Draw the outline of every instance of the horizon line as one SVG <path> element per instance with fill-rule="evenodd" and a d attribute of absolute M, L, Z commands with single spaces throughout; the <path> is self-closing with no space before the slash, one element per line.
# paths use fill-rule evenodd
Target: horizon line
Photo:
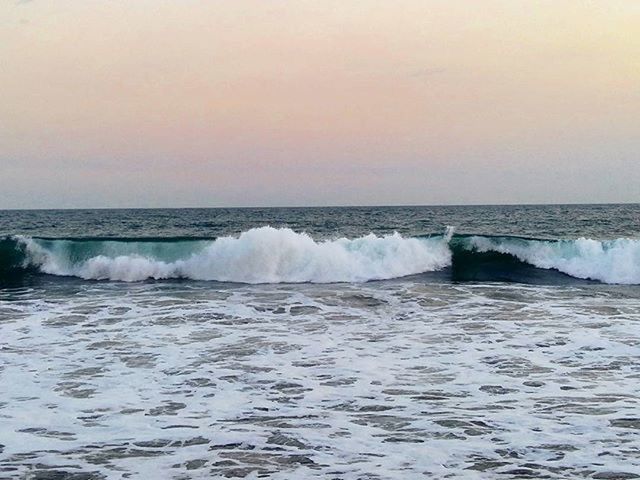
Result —
<path fill-rule="evenodd" d="M 407 204 L 373 205 L 354 204 L 348 205 L 280 205 L 258 206 L 189 206 L 167 207 L 158 206 L 150 207 L 70 207 L 48 208 L 0 208 L 0 211 L 71 211 L 104 210 L 220 210 L 279 209 L 312 209 L 335 208 L 410 208 L 423 207 L 427 208 L 440 207 L 515 207 L 519 206 L 523 207 L 534 206 L 542 207 L 547 206 L 595 206 L 618 205 L 640 205 L 640 201 L 636 202 L 593 202 L 589 203 L 575 202 L 553 203 L 479 203 L 457 204 Z"/>

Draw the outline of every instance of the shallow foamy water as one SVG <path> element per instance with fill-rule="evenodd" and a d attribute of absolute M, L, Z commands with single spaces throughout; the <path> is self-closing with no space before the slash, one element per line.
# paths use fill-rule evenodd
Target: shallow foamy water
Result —
<path fill-rule="evenodd" d="M 632 478 L 640 475 L 640 307 L 637 287 L 550 287 L 497 284 L 424 284 L 418 279 L 346 285 L 227 285 L 212 283 L 180 283 L 132 284 L 61 282 L 27 289 L 0 291 L 0 478 L 213 478 L 218 477 L 325 478 L 415 478 L 425 474 L 440 478 Z"/>

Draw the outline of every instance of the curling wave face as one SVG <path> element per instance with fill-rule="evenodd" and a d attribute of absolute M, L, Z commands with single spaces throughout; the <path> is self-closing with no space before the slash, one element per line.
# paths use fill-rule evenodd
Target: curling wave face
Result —
<path fill-rule="evenodd" d="M 610 241 L 602 241 L 584 238 L 573 240 L 560 240 L 556 241 L 540 240 L 530 240 L 511 237 L 488 237 L 474 236 L 469 239 L 469 248 L 477 252 L 494 252 L 511 255 L 521 261 L 542 269 L 553 269 L 576 278 L 595 280 L 612 284 L 640 284 L 640 240 L 622 238 Z"/>
<path fill-rule="evenodd" d="M 309 235 L 284 228 L 261 227 L 249 230 L 236 237 L 228 236 L 210 240 L 170 239 L 140 240 L 128 239 L 42 239 L 26 237 L 8 237 L 0 240 L 0 280 L 25 273 L 70 276 L 90 280 L 136 281 L 176 278 L 248 283 L 315 283 L 358 282 L 389 279 L 430 272 L 449 271 L 453 280 L 475 280 L 536 282 L 546 275 L 556 272 L 553 281 L 563 274 L 574 278 L 617 284 L 640 284 L 640 240 L 620 238 L 609 242 L 583 238 L 572 240 L 543 240 L 514 237 L 454 235 L 451 228 L 445 234 L 426 237 L 406 238 L 397 233 L 385 236 L 368 235 L 353 239 L 315 240 Z"/>

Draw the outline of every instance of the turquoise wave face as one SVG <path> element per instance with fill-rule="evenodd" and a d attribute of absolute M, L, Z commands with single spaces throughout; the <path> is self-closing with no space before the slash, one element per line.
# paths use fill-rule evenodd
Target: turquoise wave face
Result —
<path fill-rule="evenodd" d="M 75 265 L 86 261 L 98 256 L 105 256 L 111 258 L 123 256 L 138 256 L 172 262 L 185 258 L 204 249 L 211 242 L 203 240 L 164 240 L 160 239 L 150 240 L 106 240 L 100 239 L 96 240 L 62 239 L 23 239 L 23 242 L 33 242 L 32 247 L 34 251 L 39 249 L 57 258 L 62 259 L 70 265 Z"/>
<path fill-rule="evenodd" d="M 208 239 L 167 238 L 163 239 L 46 239 L 17 236 L 0 239 L 0 284 L 8 284 L 45 274 L 63 277 L 75 277 L 87 280 L 136 281 L 171 279 L 184 279 L 250 283 L 316 283 L 357 282 L 392 279 L 419 274 L 442 281 L 496 281 L 538 283 L 565 283 L 573 279 L 616 284 L 640 285 L 640 240 L 622 238 L 606 241 L 581 238 L 573 240 L 549 240 L 501 236 L 455 235 L 450 230 L 444 235 L 406 238 L 397 233 L 381 236 L 371 234 L 353 239 L 342 238 L 318 241 L 306 234 L 283 228 L 263 227 L 249 230 L 240 235 Z"/>

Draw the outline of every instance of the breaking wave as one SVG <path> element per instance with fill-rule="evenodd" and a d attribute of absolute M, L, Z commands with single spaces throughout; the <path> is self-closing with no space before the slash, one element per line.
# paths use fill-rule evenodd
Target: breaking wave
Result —
<path fill-rule="evenodd" d="M 513 237 L 498 237 L 472 236 L 467 239 L 464 247 L 477 253 L 494 252 L 511 256 L 522 262 L 539 268 L 556 270 L 575 278 L 593 280 L 613 284 L 640 284 L 640 240 L 622 238 L 609 241 L 605 241 L 583 238 L 572 240 L 536 240 Z"/>
<path fill-rule="evenodd" d="M 406 238 L 397 233 L 385 236 L 368 235 L 353 239 L 314 240 L 311 236 L 288 229 L 262 227 L 249 230 L 239 235 L 212 239 L 46 239 L 16 236 L 0 239 L 0 284 L 19 278 L 44 274 L 74 277 L 90 280 L 106 280 L 131 282 L 153 279 L 184 279 L 250 283 L 313 283 L 358 282 L 389 279 L 430 272 L 441 272 L 439 278 L 447 277 L 455 281 L 514 281 L 532 283 L 562 281 L 563 277 L 617 284 L 640 284 L 640 240 L 623 238 L 607 241 L 582 238 L 574 240 L 547 240 L 492 236 L 454 235 L 450 228 L 444 235 Z"/>
<path fill-rule="evenodd" d="M 398 234 L 379 237 L 372 234 L 352 240 L 344 238 L 317 242 L 305 233 L 297 233 L 289 229 L 263 227 L 249 230 L 236 237 L 221 237 L 212 241 L 137 242 L 74 240 L 43 240 L 21 237 L 16 238 L 24 253 L 23 266 L 35 268 L 43 273 L 99 280 L 138 281 L 149 279 L 185 278 L 197 280 L 209 280 L 250 283 L 287 283 L 310 282 L 316 283 L 359 282 L 394 278 L 441 269 L 450 264 L 451 254 L 444 239 L 404 238 Z"/>

